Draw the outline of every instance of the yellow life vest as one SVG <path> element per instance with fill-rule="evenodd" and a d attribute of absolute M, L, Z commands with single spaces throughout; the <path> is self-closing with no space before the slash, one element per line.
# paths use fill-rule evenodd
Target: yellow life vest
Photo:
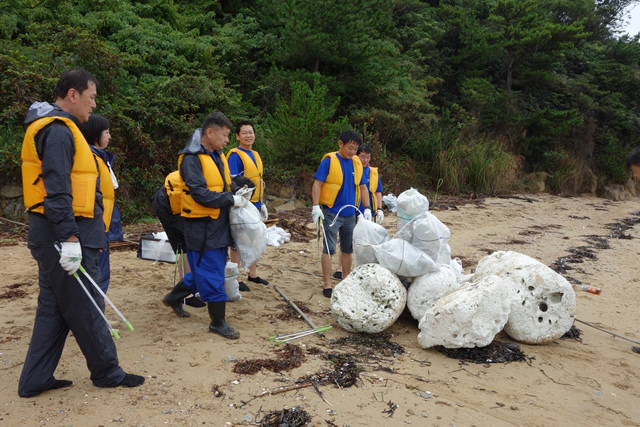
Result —
<path fill-rule="evenodd" d="M 175 171 L 166 176 L 165 182 L 165 187 L 169 200 L 171 210 L 174 215 L 180 215 L 182 210 L 182 200 L 184 184 L 179 171 Z"/>
<path fill-rule="evenodd" d="M 374 213 L 377 209 L 377 199 L 375 194 L 377 191 L 379 176 L 377 167 L 373 167 L 369 166 L 370 171 L 369 180 L 369 188 L 371 203 L 371 208 Z"/>
<path fill-rule="evenodd" d="M 95 158 L 97 162 L 100 176 L 100 188 L 103 198 L 103 218 L 105 225 L 105 232 L 108 232 L 110 226 L 115 202 L 115 192 L 108 165 L 100 156 L 94 154 Z"/>
<path fill-rule="evenodd" d="M 232 153 L 236 153 L 242 161 L 244 168 L 244 176 L 250 179 L 256 186 L 251 199 L 251 202 L 255 202 L 262 201 L 263 197 L 263 191 L 264 191 L 262 178 L 263 174 L 263 164 L 260 156 L 257 151 L 251 150 L 252 153 L 255 159 L 255 163 L 246 152 L 236 147 L 230 150 L 227 154 L 227 160 Z"/>
<path fill-rule="evenodd" d="M 207 188 L 211 191 L 217 192 L 230 191 L 230 184 L 231 180 L 227 160 L 223 154 L 219 156 L 224 166 L 224 180 L 219 170 L 210 154 L 206 153 L 199 153 L 198 156 L 202 165 L 203 175 L 207 184 Z M 184 182 L 181 203 L 181 216 L 189 218 L 197 218 L 210 217 L 216 220 L 219 216 L 220 212 L 220 208 L 212 208 L 203 206 L 194 201 L 190 193 L 189 187 Z M 184 154 L 179 155 L 178 169 L 180 167 Z"/>
<path fill-rule="evenodd" d="M 326 179 L 321 188 L 320 198 L 319 202 L 329 207 L 333 207 L 338 193 L 342 187 L 343 183 L 343 176 L 340 161 L 337 157 L 337 152 L 333 152 L 324 155 L 322 159 L 323 160 L 328 157 L 330 158 L 329 172 Z M 354 206 L 358 206 L 360 199 L 360 189 L 359 185 L 362 178 L 363 168 L 359 157 L 354 155 L 351 160 L 352 160 L 354 169 L 355 196 Z"/>
<path fill-rule="evenodd" d="M 46 192 L 42 177 L 42 162 L 38 155 L 36 148 L 35 137 L 39 131 L 55 120 L 59 120 L 65 123 L 71 130 L 74 138 L 75 152 L 70 176 L 72 188 L 72 207 L 75 215 L 93 219 L 98 171 L 94 157 L 87 142 L 75 123 L 67 117 L 52 117 L 39 118 L 28 126 L 23 142 L 21 155 L 22 161 L 22 174 L 24 202 L 28 212 L 44 213 L 43 205 Z"/>

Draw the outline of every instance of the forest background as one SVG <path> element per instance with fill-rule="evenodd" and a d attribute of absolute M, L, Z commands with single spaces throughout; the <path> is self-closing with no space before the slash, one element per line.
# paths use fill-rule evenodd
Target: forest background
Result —
<path fill-rule="evenodd" d="M 493 193 L 526 189 L 528 173 L 546 172 L 546 188 L 555 193 L 578 194 L 590 188 L 628 181 L 624 158 L 640 141 L 640 36 L 619 35 L 626 9 L 638 0 L 205 0 L 191 1 L 169 0 L 0 0 L 0 179 L 10 183 L 20 179 L 20 153 L 26 112 L 32 101 L 54 101 L 54 85 L 63 71 L 76 65 L 92 72 L 100 81 L 97 112 L 110 120 L 116 174 L 122 187 L 118 196 L 124 223 L 150 215 L 150 197 L 177 165 L 177 154 L 208 113 L 219 109 L 235 122 L 247 118 L 257 123 L 257 148 L 266 164 L 265 179 L 294 187 L 300 197 L 308 197 L 313 174 L 323 154 L 337 149 L 337 136 L 344 127 L 356 128 L 373 148 L 373 164 L 379 166 L 387 193 L 414 187 L 424 192 Z"/>

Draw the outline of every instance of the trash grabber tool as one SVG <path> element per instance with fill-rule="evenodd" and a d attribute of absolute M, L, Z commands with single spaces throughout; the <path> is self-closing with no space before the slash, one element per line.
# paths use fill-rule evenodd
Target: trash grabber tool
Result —
<path fill-rule="evenodd" d="M 329 325 L 327 326 L 320 327 L 316 329 L 311 329 L 285 335 L 268 337 L 270 341 L 278 340 L 289 337 L 307 333 L 310 332 L 323 332 L 327 330 L 332 328 L 333 327 Z"/>
<path fill-rule="evenodd" d="M 297 335 L 283 340 L 277 340 L 274 342 L 278 345 L 280 345 L 286 342 L 297 339 L 307 336 L 316 334 L 317 331 L 313 331 L 312 329 L 312 331 L 302 334 Z"/>
<path fill-rule="evenodd" d="M 72 274 L 76 279 L 89 299 L 100 314 L 106 323 L 112 335 L 117 339 L 121 338 L 120 337 L 116 330 L 113 328 L 103 312 L 100 308 L 97 303 L 88 291 L 76 271 Z M 60 253 L 62 248 L 57 242 L 54 246 Z M 81 265 L 78 269 L 82 269 L 85 274 L 93 282 Z"/>
<path fill-rule="evenodd" d="M 299 309 L 296 304 L 292 301 L 281 291 L 277 285 L 274 285 L 274 289 L 291 305 L 298 314 L 300 314 L 303 319 L 310 325 L 312 329 L 316 330 L 318 327 Z M 320 331 L 319 335 L 323 337 L 323 335 Z"/>
<path fill-rule="evenodd" d="M 91 301 L 106 323 L 111 333 L 116 339 L 120 339 L 118 332 L 113 328 L 103 312 L 98 305 L 94 299 L 90 294 L 86 288 L 84 284 L 76 272 L 73 275 L 76 279 L 89 299 Z"/>
<path fill-rule="evenodd" d="M 104 299 L 112 308 L 118 315 L 131 331 L 135 330 L 129 321 L 128 321 L 105 294 L 100 287 L 86 271 L 80 264 L 79 269 L 88 279 L 93 285 L 98 292 L 102 295 Z"/>

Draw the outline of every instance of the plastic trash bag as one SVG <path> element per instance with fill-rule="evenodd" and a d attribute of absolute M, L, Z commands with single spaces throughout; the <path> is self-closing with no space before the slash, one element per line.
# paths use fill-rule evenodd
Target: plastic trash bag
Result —
<path fill-rule="evenodd" d="M 428 256 L 421 250 L 415 247 L 405 240 L 394 238 L 380 245 L 372 246 L 375 252 L 378 263 L 395 274 L 406 278 L 422 276 L 427 273 L 439 271 L 439 268 L 435 261 Z"/>
<path fill-rule="evenodd" d="M 261 218 L 259 210 L 251 203 L 247 203 L 244 207 L 231 207 L 229 215 L 231 234 L 239 254 L 243 269 L 246 269 L 260 258 L 264 253 L 266 249 L 266 227 Z M 241 189 L 236 194 L 241 195 Z"/>
<path fill-rule="evenodd" d="M 400 230 L 405 226 L 408 221 L 423 213 L 428 211 L 429 207 L 429 200 L 415 189 L 412 188 L 405 191 L 398 196 L 397 201 L 397 219 L 398 217 L 397 229 Z"/>
<path fill-rule="evenodd" d="M 277 247 L 282 244 L 289 242 L 291 237 L 291 234 L 287 232 L 283 229 L 274 225 L 270 226 L 272 227 L 267 228 L 266 240 L 266 244 L 272 246 Z"/>
<path fill-rule="evenodd" d="M 225 291 L 227 295 L 229 301 L 238 301 L 242 299 L 242 297 L 239 291 L 239 284 L 237 280 L 239 273 L 238 264 L 228 261 L 225 266 L 225 279 L 224 283 Z"/>
<path fill-rule="evenodd" d="M 445 225 L 434 215 L 427 211 L 416 216 L 411 220 L 401 229 L 396 233 L 395 238 L 399 238 L 407 241 L 417 248 L 423 251 L 433 260 L 440 264 L 449 264 L 450 260 L 450 249 L 447 250 L 449 240 L 451 235 L 449 228 Z"/>
<path fill-rule="evenodd" d="M 375 251 L 371 245 L 379 245 L 389 240 L 389 233 L 384 227 L 372 221 L 368 221 L 363 218 L 358 220 L 353 232 L 354 267 L 369 263 L 377 263 Z"/>
<path fill-rule="evenodd" d="M 387 195 L 382 197 L 382 201 L 387 208 L 390 212 L 395 213 L 397 212 L 397 197 L 391 193 Z"/>

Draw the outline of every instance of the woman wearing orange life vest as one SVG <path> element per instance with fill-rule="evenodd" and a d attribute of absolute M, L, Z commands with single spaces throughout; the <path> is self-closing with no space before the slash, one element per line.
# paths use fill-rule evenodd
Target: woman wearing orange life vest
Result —
<path fill-rule="evenodd" d="M 263 199 L 264 195 L 263 166 L 261 158 L 258 152 L 251 149 L 255 140 L 255 129 L 252 122 L 244 120 L 235 125 L 235 136 L 238 141 L 238 147 L 231 149 L 227 154 L 230 173 L 232 178 L 236 176 L 243 176 L 250 179 L 254 183 L 256 187 L 252 196 L 251 201 L 260 212 L 263 221 L 268 220 L 268 212 Z M 248 281 L 265 285 L 270 283 L 257 275 L 257 262 L 248 267 Z M 230 261 L 240 264 L 240 257 L 237 251 L 233 247 L 230 251 Z M 244 282 L 239 282 L 240 287 L 240 291 L 250 291 L 250 289 Z"/>

